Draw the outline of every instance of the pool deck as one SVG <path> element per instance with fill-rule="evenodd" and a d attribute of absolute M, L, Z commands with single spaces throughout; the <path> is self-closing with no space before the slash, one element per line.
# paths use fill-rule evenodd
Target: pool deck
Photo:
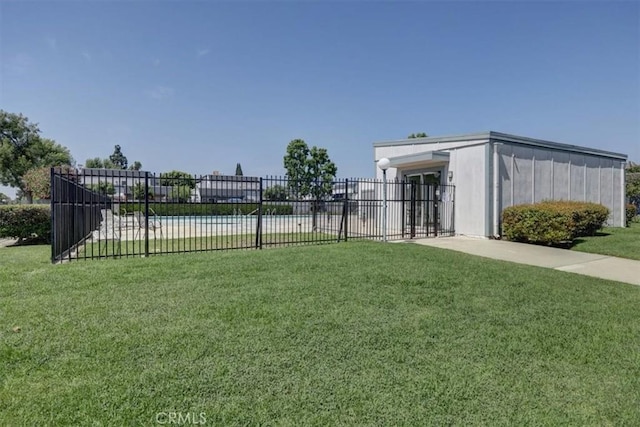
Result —
<path fill-rule="evenodd" d="M 154 219 L 150 218 L 149 234 L 150 238 L 177 239 L 184 239 L 211 236 L 240 235 L 252 235 L 256 233 L 257 223 L 257 216 L 217 218 L 219 222 L 208 222 L 199 217 L 182 217 L 172 220 L 160 219 L 155 231 L 153 229 Z M 314 232 L 313 225 L 313 220 L 311 216 L 263 216 L 261 230 L 263 234 L 289 234 Z M 91 240 L 95 242 L 102 240 L 114 240 L 131 241 L 144 239 L 145 229 L 132 220 L 127 220 L 111 227 L 102 228 L 94 231 Z M 319 232 L 337 235 L 340 231 L 341 221 L 339 216 L 332 216 L 318 215 L 315 232 Z M 354 215 L 349 222 L 349 228 L 350 232 L 377 230 L 374 224 L 362 224 Z M 362 227 L 366 225 L 366 230 Z"/>

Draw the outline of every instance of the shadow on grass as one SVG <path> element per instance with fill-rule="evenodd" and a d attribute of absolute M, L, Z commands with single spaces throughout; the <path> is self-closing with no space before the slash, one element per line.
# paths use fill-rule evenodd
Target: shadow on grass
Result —
<path fill-rule="evenodd" d="M 610 236 L 613 234 L 612 233 L 601 231 L 597 232 L 591 236 L 583 236 L 575 238 L 567 247 L 568 248 L 572 248 L 575 246 L 588 241 L 595 237 L 605 237 Z"/>

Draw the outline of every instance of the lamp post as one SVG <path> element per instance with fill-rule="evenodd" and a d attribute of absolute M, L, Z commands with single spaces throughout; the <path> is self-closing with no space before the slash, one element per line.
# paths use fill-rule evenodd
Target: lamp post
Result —
<path fill-rule="evenodd" d="M 383 241 L 387 243 L 387 185 L 386 172 L 390 165 L 390 161 L 387 157 L 379 159 L 376 165 L 383 171 Z"/>

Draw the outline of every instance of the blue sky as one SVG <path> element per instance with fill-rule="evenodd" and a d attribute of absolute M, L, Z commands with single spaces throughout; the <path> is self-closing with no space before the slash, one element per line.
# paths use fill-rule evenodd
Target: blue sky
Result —
<path fill-rule="evenodd" d="M 327 149 L 341 177 L 374 175 L 372 142 L 399 138 L 422 131 L 434 136 L 491 130 L 626 153 L 632 161 L 640 162 L 640 3 L 634 2 L 246 2 L 185 1 L 139 2 L 10 2 L 0 2 L 0 109 L 23 114 L 39 124 L 43 135 L 68 147 L 79 165 L 91 156 L 107 157 L 118 143 L 130 161 L 140 160 L 144 169 L 159 172 L 176 169 L 202 174 L 215 170 L 232 175 L 239 161 L 246 175 L 283 174 L 282 158 L 289 140 L 299 138 Z"/>

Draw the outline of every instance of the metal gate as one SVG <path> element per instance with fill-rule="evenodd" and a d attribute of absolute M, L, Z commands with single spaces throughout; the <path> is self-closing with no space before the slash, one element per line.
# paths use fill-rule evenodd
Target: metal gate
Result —
<path fill-rule="evenodd" d="M 405 188 L 406 200 L 404 204 L 406 213 L 405 220 L 405 227 L 409 238 L 424 237 L 451 236 L 455 234 L 454 221 L 454 205 L 455 187 L 452 185 L 426 184 L 411 181 L 405 183 Z"/>

